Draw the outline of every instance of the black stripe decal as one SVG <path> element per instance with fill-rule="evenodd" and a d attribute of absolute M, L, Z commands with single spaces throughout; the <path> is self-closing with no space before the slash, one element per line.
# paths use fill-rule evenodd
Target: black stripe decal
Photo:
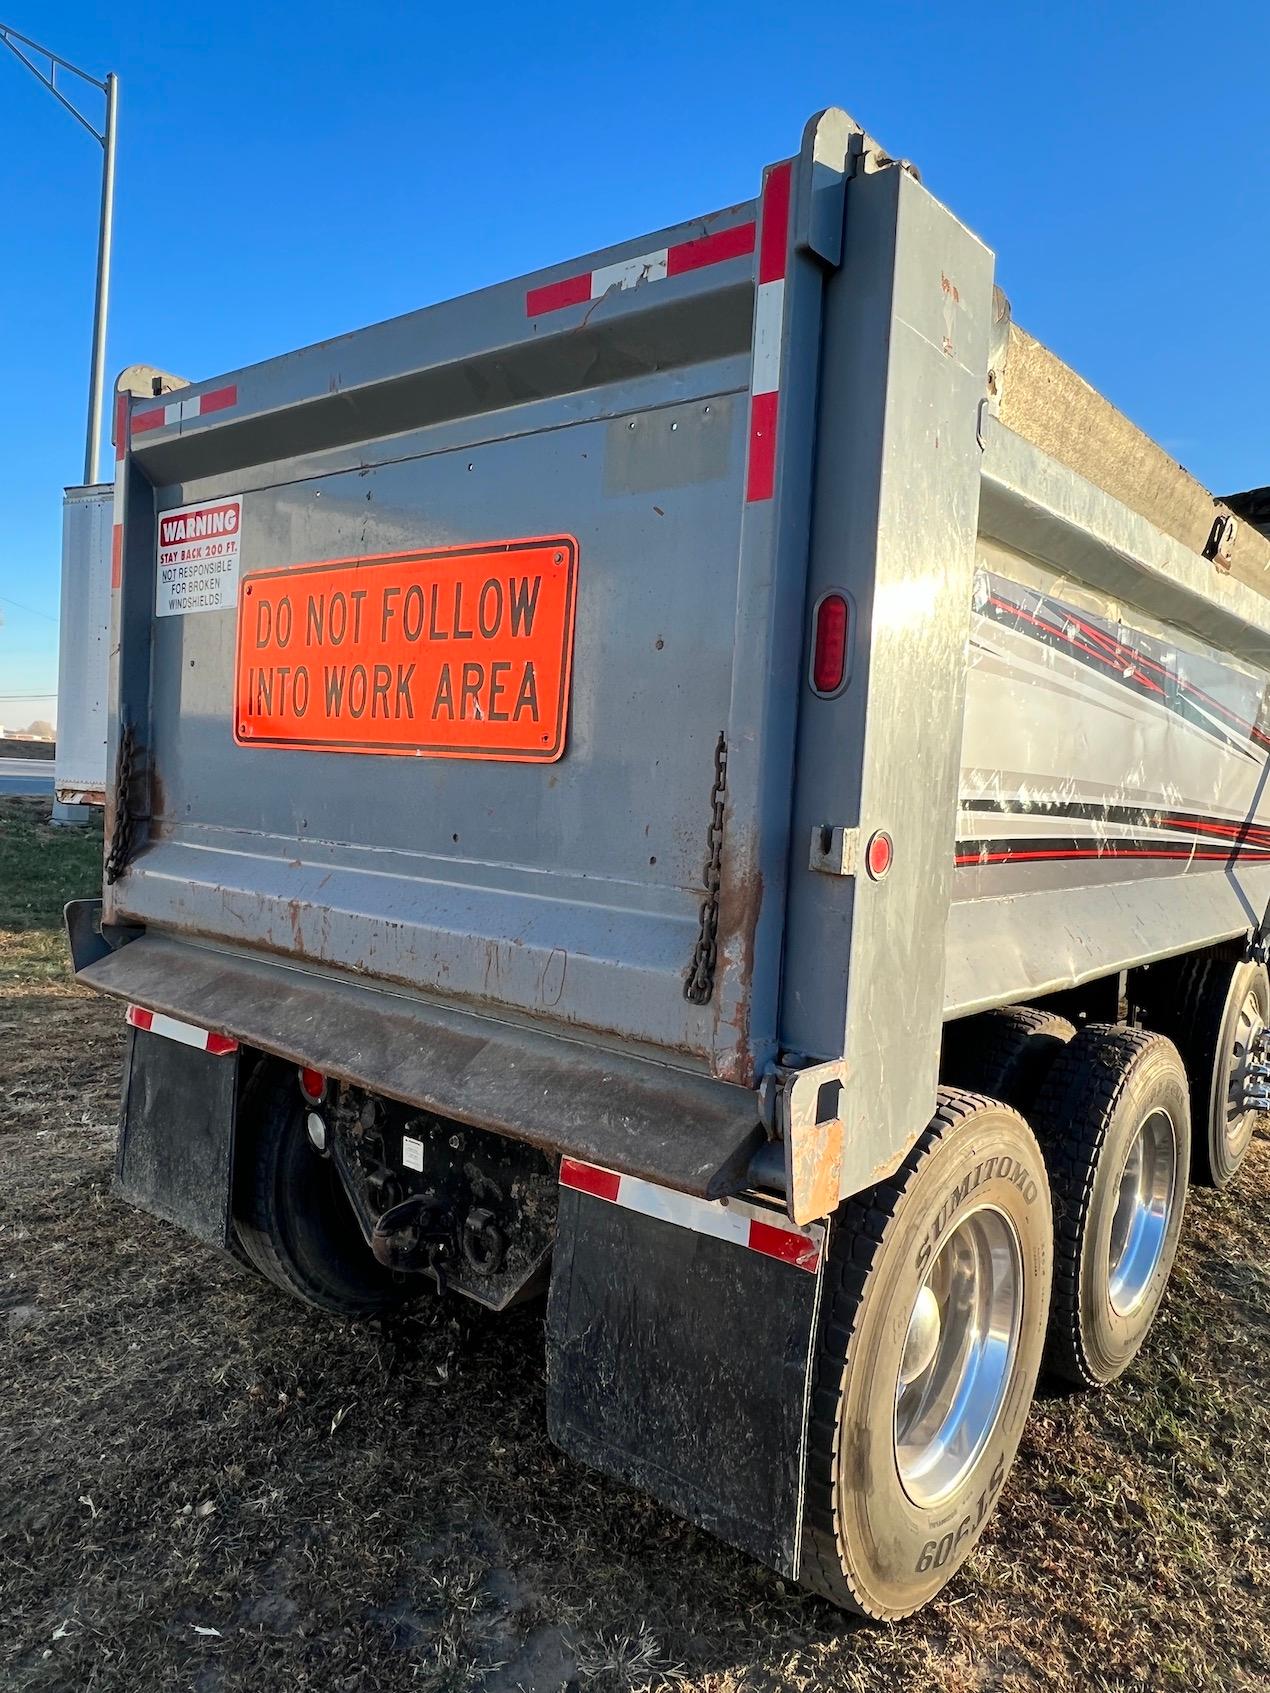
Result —
<path fill-rule="evenodd" d="M 1070 818 L 1158 830 L 1158 835 L 1109 836 L 1102 840 L 1041 834 L 956 842 L 957 867 L 1052 860 L 1115 859 L 1174 861 L 1226 862 L 1270 856 L 1270 825 L 1186 812 L 1095 803 L 1052 800 L 1025 802 L 1019 800 L 975 798 L 961 801 L 961 809 L 967 812 L 1035 816 L 1038 820 Z M 1168 841 L 1169 832 L 1201 837 L 1184 843 Z"/>
<path fill-rule="evenodd" d="M 957 842 L 955 864 L 960 868 L 1038 861 L 1115 860 L 1233 863 L 1237 861 L 1270 859 L 1270 845 L 1217 841 L 1172 846 L 1162 841 L 1131 837 L 1109 838 L 1101 842 L 1059 837 L 1031 837 Z"/>
<path fill-rule="evenodd" d="M 1052 799 L 1028 800 L 977 797 L 961 799 L 960 809 L 967 812 L 1018 815 L 1047 819 L 1062 818 L 1119 824 L 1128 827 L 1192 832 L 1228 838 L 1233 841 L 1270 845 L 1270 823 L 1191 812 L 1173 808 L 1141 808 L 1105 802 L 1081 802 Z"/>

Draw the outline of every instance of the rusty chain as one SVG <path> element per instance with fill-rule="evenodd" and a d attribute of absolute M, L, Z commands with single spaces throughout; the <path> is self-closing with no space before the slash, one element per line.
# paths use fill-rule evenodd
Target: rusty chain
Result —
<path fill-rule="evenodd" d="M 130 801 L 135 751 L 135 735 L 131 724 L 124 724 L 121 733 L 117 767 L 113 826 L 109 851 L 105 863 L 105 878 L 108 885 L 116 882 L 126 868 L 132 845 L 132 818 L 130 810 Z"/>
<path fill-rule="evenodd" d="M 720 732 L 714 756 L 714 781 L 711 794 L 711 819 L 703 875 L 705 895 L 700 907 L 699 932 L 684 986 L 684 997 L 694 1004 L 706 1005 L 713 995 L 717 959 L 719 910 L 727 769 L 727 748 L 725 735 Z"/>

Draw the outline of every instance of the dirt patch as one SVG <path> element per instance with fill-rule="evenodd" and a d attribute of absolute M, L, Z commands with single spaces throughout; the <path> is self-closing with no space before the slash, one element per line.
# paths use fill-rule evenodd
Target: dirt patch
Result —
<path fill-rule="evenodd" d="M 1143 1359 L 1110 1394 L 1038 1399 L 1002 1509 L 983 1544 L 945 1595 L 910 1624 L 862 1628 L 630 1492 L 574 1466 L 545 1441 L 541 1312 L 495 1317 L 458 1301 L 432 1302 L 404 1322 L 345 1325 L 303 1310 L 225 1260 L 110 1197 L 122 1030 L 119 1011 L 65 981 L 51 915 L 64 891 L 52 875 L 44 898 L 45 924 L 0 935 L 0 1180 L 0 1687 L 18 1689 L 316 1690 L 649 1688 L 672 1684 L 719 1693 L 844 1689 L 1270 1688 L 1270 1286 L 1263 1245 L 1270 1227 L 1270 1143 L 1261 1139 L 1231 1196 L 1194 1195 L 1174 1287 Z M 24 958 L 48 965 L 47 977 L 24 981 Z"/>

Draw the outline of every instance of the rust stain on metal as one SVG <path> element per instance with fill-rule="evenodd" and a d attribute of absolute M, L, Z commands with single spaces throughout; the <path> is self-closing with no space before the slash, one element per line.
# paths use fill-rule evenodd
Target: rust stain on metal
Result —
<path fill-rule="evenodd" d="M 756 934 L 764 892 L 764 878 L 756 863 L 753 839 L 747 834 L 732 850 L 725 844 L 723 874 L 720 891 L 718 947 L 734 1008 L 720 1030 L 720 1042 L 716 1052 L 716 1073 L 720 1079 L 746 1087 L 755 1086 L 754 1064 L 750 1041 L 750 1029 Z"/>
<path fill-rule="evenodd" d="M 794 1221 L 801 1224 L 830 1215 L 839 1204 L 844 1125 L 840 1116 L 826 1122 L 798 1127 L 790 1124 L 790 1149 L 791 1189 L 789 1197 L 790 1213 Z"/>
<path fill-rule="evenodd" d="M 289 941 L 252 923 L 250 951 L 261 958 L 298 959 L 333 968 L 351 980 L 367 978 L 390 989 L 402 989 L 417 996 L 420 982 L 407 970 L 378 963 L 384 931 L 402 927 L 395 922 L 371 928 L 363 941 L 360 964 L 354 965 L 331 954 L 331 908 L 296 898 L 284 902 Z M 485 991 L 477 993 L 448 988 L 448 1003 L 457 1011 L 505 1017 L 507 1006 L 497 989 L 501 960 L 498 939 L 489 936 L 484 942 L 487 964 Z M 222 942 L 225 932 L 206 923 L 192 922 L 175 913 L 164 923 L 164 932 L 183 938 Z M 560 1029 L 569 1033 L 610 1037 L 616 1032 L 606 1024 L 575 1014 L 555 1018 Z M 686 1041 L 662 1044 L 661 1053 L 699 1066 L 704 1054 Z M 244 930 L 248 925 L 247 915 L 231 903 L 228 892 L 220 890 L 223 915 Z M 374 1083 L 350 1076 L 343 1078 L 372 1088 Z M 505 944 L 519 947 L 525 944 L 518 936 Z M 733 1078 L 721 1074 L 716 1079 L 724 1082 Z M 448 974 L 448 965 L 441 966 L 441 974 Z M 496 977 L 491 987 L 490 973 Z"/>

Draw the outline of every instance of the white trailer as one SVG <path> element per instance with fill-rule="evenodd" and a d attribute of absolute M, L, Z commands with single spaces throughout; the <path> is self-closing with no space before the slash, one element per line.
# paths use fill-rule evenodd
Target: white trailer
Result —
<path fill-rule="evenodd" d="M 55 800 L 61 806 L 103 806 L 106 798 L 113 484 L 69 486 L 64 493 L 59 633 L 58 712 L 55 769 Z"/>

